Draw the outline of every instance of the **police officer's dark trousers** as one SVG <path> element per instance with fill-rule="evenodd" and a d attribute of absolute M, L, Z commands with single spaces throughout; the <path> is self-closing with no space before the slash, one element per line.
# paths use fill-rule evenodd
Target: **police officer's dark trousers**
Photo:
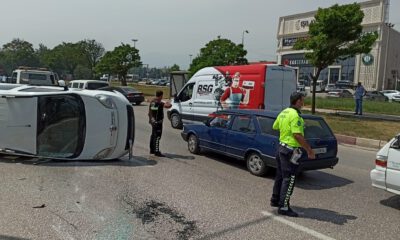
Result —
<path fill-rule="evenodd" d="M 292 157 L 293 151 L 285 147 L 280 145 L 279 148 L 279 152 L 277 158 L 277 168 L 274 186 L 273 189 L 273 194 L 271 199 L 271 203 L 278 204 L 281 209 L 286 209 L 290 206 L 289 202 L 294 189 L 296 173 L 297 173 L 298 166 L 290 162 L 290 158 Z"/>
<path fill-rule="evenodd" d="M 150 153 L 152 154 L 161 152 L 160 151 L 159 146 L 162 133 L 162 121 L 158 122 L 156 122 L 152 124 L 152 132 L 150 140 Z"/>

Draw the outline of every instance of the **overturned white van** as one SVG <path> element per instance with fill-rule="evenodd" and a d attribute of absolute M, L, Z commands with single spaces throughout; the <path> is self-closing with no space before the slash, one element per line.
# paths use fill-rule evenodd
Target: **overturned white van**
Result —
<path fill-rule="evenodd" d="M 0 84 L 0 154 L 17 155 L 56 159 L 113 159 L 118 158 L 131 152 L 134 140 L 134 114 L 132 106 L 122 94 L 111 92 L 92 90 L 77 90 L 65 88 L 9 84 Z"/>

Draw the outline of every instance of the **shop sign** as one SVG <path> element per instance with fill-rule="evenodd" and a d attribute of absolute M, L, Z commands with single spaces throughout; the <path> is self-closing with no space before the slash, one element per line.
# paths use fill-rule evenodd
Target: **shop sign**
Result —
<path fill-rule="evenodd" d="M 362 57 L 362 61 L 364 65 L 368 65 L 367 66 L 372 64 L 374 60 L 374 59 L 373 55 L 369 54 L 364 54 Z"/>

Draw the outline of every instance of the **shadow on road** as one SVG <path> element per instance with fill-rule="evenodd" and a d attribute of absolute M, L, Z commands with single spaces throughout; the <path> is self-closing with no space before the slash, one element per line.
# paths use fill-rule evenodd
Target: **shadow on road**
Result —
<path fill-rule="evenodd" d="M 206 156 L 206 157 L 219 162 L 230 165 L 231 166 L 236 167 L 243 170 L 247 171 L 247 169 L 246 162 L 220 154 L 213 152 L 204 151 L 203 150 L 202 155 Z"/>
<path fill-rule="evenodd" d="M 232 234 L 232 232 L 239 231 L 242 229 L 255 225 L 262 223 L 266 221 L 268 221 L 272 218 L 270 216 L 267 216 L 243 223 L 230 227 L 220 230 L 220 231 L 204 235 L 196 239 L 201 240 L 209 240 L 214 239 L 221 238 L 226 234 Z"/>
<path fill-rule="evenodd" d="M 318 171 L 314 170 L 316 171 L 309 171 L 301 173 L 297 178 L 296 187 L 307 190 L 319 190 L 340 187 L 353 183 L 353 181 L 334 175 L 322 171 Z"/>
<path fill-rule="evenodd" d="M 164 154 L 166 158 L 174 159 L 189 160 L 193 160 L 196 158 L 193 156 L 188 156 L 175 154 L 169 153 L 162 153 Z"/>
<path fill-rule="evenodd" d="M 305 208 L 292 206 L 294 210 L 298 212 L 300 218 L 306 218 L 315 220 L 319 221 L 328 222 L 338 225 L 342 225 L 346 224 L 350 220 L 354 220 L 358 218 L 356 216 L 340 214 L 334 211 L 324 209 L 312 208 Z"/>
<path fill-rule="evenodd" d="M 388 199 L 382 200 L 380 202 L 382 205 L 393 208 L 397 210 L 400 210 L 400 195 L 396 195 L 396 196 L 389 197 Z"/>
<path fill-rule="evenodd" d="M 10 158 L 3 158 L 1 155 L 0 162 L 7 163 L 19 164 L 34 165 L 42 166 L 59 167 L 73 167 L 77 166 L 81 167 L 104 166 L 116 166 L 131 167 L 152 166 L 157 164 L 157 161 L 141 156 L 133 156 L 132 159 L 128 159 L 128 157 L 122 157 L 121 159 L 105 160 L 62 160 L 48 159 L 28 158 L 24 157 Z"/>
<path fill-rule="evenodd" d="M 0 235 L 0 239 L 3 240 L 29 240 L 26 238 L 12 237 L 13 236 Z"/>

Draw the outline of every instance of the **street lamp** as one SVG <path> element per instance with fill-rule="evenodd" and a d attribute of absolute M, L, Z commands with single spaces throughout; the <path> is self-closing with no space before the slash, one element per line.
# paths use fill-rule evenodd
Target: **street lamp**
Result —
<path fill-rule="evenodd" d="M 249 31 L 248 30 L 244 30 L 242 33 L 242 46 L 244 46 L 244 34 L 247 33 L 248 35 Z"/>
<path fill-rule="evenodd" d="M 132 40 L 134 43 L 134 48 L 136 48 L 135 45 L 138 40 L 139 39 L 132 39 Z"/>
<path fill-rule="evenodd" d="M 192 61 L 192 56 L 194 55 L 190 54 L 189 55 L 190 59 L 189 64 L 190 65 Z"/>

